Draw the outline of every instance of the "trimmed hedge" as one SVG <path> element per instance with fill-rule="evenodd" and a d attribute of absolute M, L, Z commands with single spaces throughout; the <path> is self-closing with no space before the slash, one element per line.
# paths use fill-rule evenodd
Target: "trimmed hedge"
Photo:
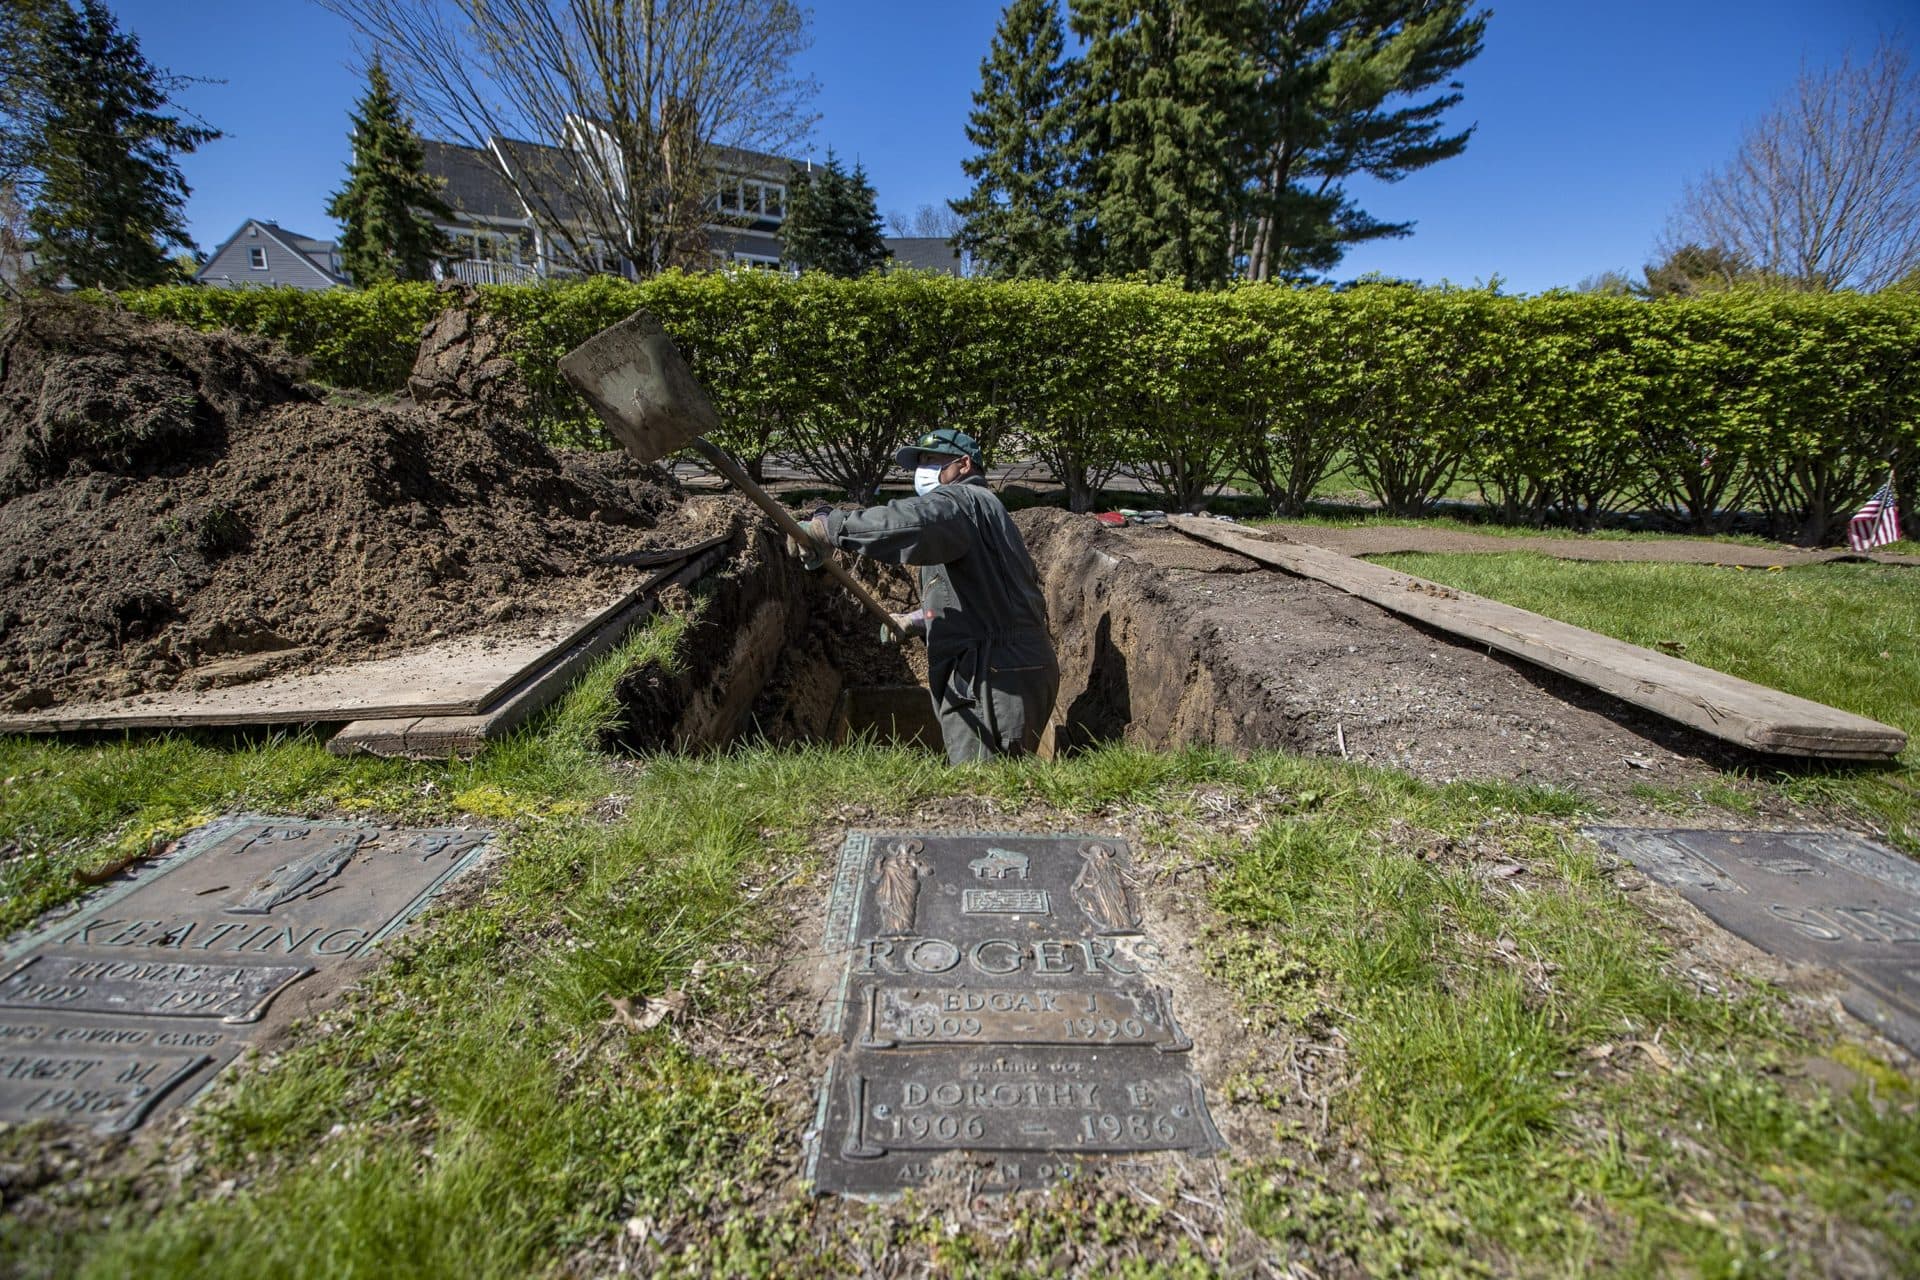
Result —
<path fill-rule="evenodd" d="M 994 283 L 895 272 L 854 281 L 741 273 L 482 289 L 485 306 L 510 320 L 543 430 L 558 443 L 608 444 L 600 427 L 556 375 L 556 357 L 641 305 L 655 311 L 678 340 L 727 421 L 722 442 L 754 466 L 770 455 L 792 458 L 864 501 L 887 475 L 897 444 L 935 425 L 959 425 L 997 452 L 1044 462 L 1082 510 L 1121 467 L 1143 478 L 1171 507 L 1194 508 L 1227 480 L 1261 489 L 1276 512 L 1295 512 L 1341 462 L 1390 512 L 1416 515 L 1464 479 L 1509 521 L 1590 525 L 1603 514 L 1637 508 L 1702 531 L 1719 527 L 1738 509 L 1759 509 L 1778 535 L 1830 539 L 1899 456 L 1907 473 L 1920 464 L 1920 297 L 1745 294 L 1655 303 L 1568 293 L 1521 299 L 1479 291 L 1377 285 L 1340 292 L 1249 286 L 1207 295 L 1142 284 Z M 204 327 L 228 327 L 274 339 L 310 361 L 316 378 L 378 392 L 402 387 L 421 328 L 445 299 L 428 286 L 400 285 L 359 292 L 166 288 L 125 296 L 126 306 Z"/>

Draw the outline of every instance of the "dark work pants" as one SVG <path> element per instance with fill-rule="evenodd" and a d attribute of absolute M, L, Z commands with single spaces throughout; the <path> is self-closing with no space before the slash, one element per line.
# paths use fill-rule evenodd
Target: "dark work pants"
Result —
<path fill-rule="evenodd" d="M 950 680 L 944 697 L 936 700 L 936 709 L 950 763 L 959 764 L 1002 756 L 1027 755 L 1036 750 L 1058 693 L 1059 671 L 1050 654 L 1045 664 L 1009 670 L 989 670 L 977 681 Z"/>

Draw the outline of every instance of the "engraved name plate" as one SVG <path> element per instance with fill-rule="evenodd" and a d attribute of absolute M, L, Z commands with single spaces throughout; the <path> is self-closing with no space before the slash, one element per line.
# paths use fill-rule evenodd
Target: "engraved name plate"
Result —
<path fill-rule="evenodd" d="M 308 976 L 366 952 L 416 914 L 443 884 L 478 858 L 489 833 L 456 828 L 394 829 L 361 823 L 244 815 L 221 820 L 183 838 L 175 852 L 100 890 L 72 913 L 9 945 L 0 968 L 0 1053 L 14 1054 L 0 1099 L 0 1121 L 63 1120 L 113 1130 L 133 1127 L 201 1087 L 244 1048 L 260 1021 L 296 999 Z"/>
<path fill-rule="evenodd" d="M 1595 827 L 1587 833 L 1652 878 L 1672 888 L 1729 932 L 1778 957 L 1832 967 L 1850 980 L 1841 1002 L 1849 1011 L 1914 1052 L 1920 1052 L 1920 867 L 1893 851 L 1846 832 L 1799 831 L 1779 832 Z"/>
<path fill-rule="evenodd" d="M 46 1120 L 89 1125 L 102 1132 L 123 1132 L 138 1125 L 152 1107 L 176 1085 L 212 1060 L 205 1053 L 86 1048 L 51 1044 L 45 1048 L 0 1048 L 0 1115 L 22 1122 Z"/>
<path fill-rule="evenodd" d="M 314 970 L 312 965 L 245 965 L 95 957 L 44 953 L 35 955 L 0 984 L 0 1007 L 62 1010 L 73 1012 L 142 1014 L 171 1017 L 217 1017 L 228 1022 L 257 1021 L 276 994 Z"/>
<path fill-rule="evenodd" d="M 867 1032 L 860 1042 L 862 1047 L 971 1044 L 1138 1045 L 1174 1052 L 1192 1045 L 1174 1024 L 1165 990 L 1090 990 L 953 987 L 937 988 L 900 988 L 878 986 L 866 988 Z"/>
<path fill-rule="evenodd" d="M 973 1191 L 1004 1191 L 1071 1180 L 1132 1155 L 1135 1163 L 1171 1152 L 1206 1153 L 1221 1147 L 1164 984 L 1168 955 L 1142 928 L 1126 843 L 1116 837 L 854 832 L 843 847 L 827 912 L 829 950 L 841 959 L 841 985 L 823 1016 L 823 1029 L 844 1041 L 821 1085 L 806 1172 L 818 1191 L 882 1197 L 940 1176 L 962 1176 Z"/>
<path fill-rule="evenodd" d="M 852 1069 L 845 1077 L 850 1106 L 859 1108 L 841 1153 L 849 1158 L 878 1157 L 893 1151 L 951 1150 L 972 1147 L 1002 1151 L 1108 1153 L 1209 1149 L 1218 1143 L 1195 1080 L 1185 1071 L 1152 1058 L 1140 1064 L 1110 1055 L 1097 1059 L 1067 1059 L 1076 1069 L 1061 1072 L 1062 1059 L 985 1053 L 903 1055 L 885 1062 L 886 1074 L 870 1075 Z"/>

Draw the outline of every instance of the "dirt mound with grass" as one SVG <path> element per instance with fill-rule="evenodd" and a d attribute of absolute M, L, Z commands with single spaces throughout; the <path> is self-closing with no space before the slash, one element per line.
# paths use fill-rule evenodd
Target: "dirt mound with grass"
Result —
<path fill-rule="evenodd" d="M 285 362 L 232 336 L 212 335 L 80 303 L 19 308 L 0 331 L 0 707 L 19 710 L 382 656 L 435 638 L 594 605 L 635 580 L 620 556 L 676 541 L 681 496 L 664 473 L 615 455 L 551 451 L 524 430 L 487 413 L 325 403 Z"/>

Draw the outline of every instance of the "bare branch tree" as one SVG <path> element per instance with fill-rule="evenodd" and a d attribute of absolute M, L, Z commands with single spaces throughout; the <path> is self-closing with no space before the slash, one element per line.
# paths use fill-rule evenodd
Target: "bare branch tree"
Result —
<path fill-rule="evenodd" d="M 694 260 L 705 248 L 702 227 L 719 217 L 713 207 L 717 147 L 781 154 L 805 137 L 815 118 L 805 110 L 816 85 L 792 71 L 792 59 L 808 45 L 806 10 L 782 0 L 320 0 L 355 27 L 368 55 L 378 56 L 425 135 L 482 149 L 575 267 L 591 268 L 608 254 L 645 275 Z"/>
<path fill-rule="evenodd" d="M 887 216 L 889 232 L 896 237 L 938 238 L 950 239 L 957 235 L 963 227 L 963 219 L 944 204 L 921 204 L 911 215 L 900 209 L 891 210 Z"/>
<path fill-rule="evenodd" d="M 1904 50 L 1884 41 L 1866 64 L 1857 66 L 1849 56 L 1834 70 L 1817 74 L 1803 70 L 1795 90 L 1749 130 L 1729 166 L 1689 186 L 1666 236 L 1667 249 L 1690 243 L 1716 248 L 1753 265 L 1763 280 L 1810 291 L 1883 289 L 1920 266 L 1920 83 Z"/>

